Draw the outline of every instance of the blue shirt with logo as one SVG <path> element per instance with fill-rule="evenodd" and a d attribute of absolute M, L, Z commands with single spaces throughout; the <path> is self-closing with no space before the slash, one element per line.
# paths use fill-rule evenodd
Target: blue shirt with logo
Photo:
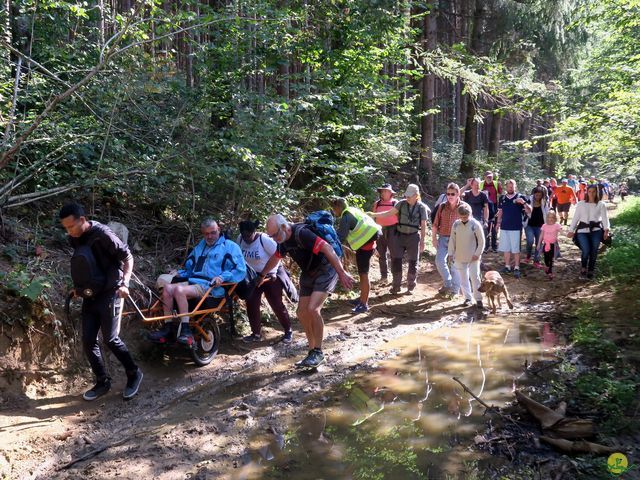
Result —
<path fill-rule="evenodd" d="M 517 193 L 511 198 L 506 195 L 501 196 L 498 205 L 498 209 L 502 211 L 502 216 L 500 228 L 506 231 L 517 231 L 522 230 L 524 209 L 524 204 L 520 205 L 514 202 L 521 197 L 526 203 L 526 197 L 521 194 Z"/>

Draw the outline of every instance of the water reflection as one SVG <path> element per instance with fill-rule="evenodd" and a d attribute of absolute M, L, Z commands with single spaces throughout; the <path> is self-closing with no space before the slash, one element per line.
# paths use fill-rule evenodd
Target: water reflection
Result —
<path fill-rule="evenodd" d="M 483 432 L 491 416 L 484 416 L 484 408 L 451 379 L 455 376 L 488 405 L 502 406 L 513 399 L 513 391 L 527 382 L 524 365 L 553 358 L 552 347 L 559 343 L 549 324 L 541 325 L 533 320 L 520 316 L 510 319 L 496 319 L 491 323 L 469 323 L 428 333 L 405 336 L 389 343 L 384 348 L 401 353 L 381 363 L 375 371 L 353 377 L 332 392 L 333 405 L 307 413 L 296 419 L 279 443 L 274 441 L 275 434 L 257 435 L 264 444 L 252 449 L 238 478 L 355 479 L 411 479 L 470 478 L 485 459 L 478 453 L 468 448 L 474 436 Z"/>

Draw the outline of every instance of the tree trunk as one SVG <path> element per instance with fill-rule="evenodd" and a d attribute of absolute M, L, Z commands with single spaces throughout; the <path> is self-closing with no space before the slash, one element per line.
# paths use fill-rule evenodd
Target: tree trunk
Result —
<path fill-rule="evenodd" d="M 477 112 L 477 100 L 468 95 L 464 139 L 463 156 L 460 167 L 460 173 L 466 178 L 472 176 L 474 167 L 473 162 L 473 156 L 477 150 L 478 125 L 475 119 Z M 475 7 L 470 49 L 474 54 L 480 54 L 481 40 L 481 36 L 483 29 L 483 24 L 485 9 L 483 0 L 477 0 Z"/>
<path fill-rule="evenodd" d="M 503 117 L 502 113 L 498 112 L 493 114 L 492 117 L 491 127 L 489 137 L 488 152 L 488 156 L 493 158 L 498 157 L 500 147 L 501 131 L 501 126 Z"/>
<path fill-rule="evenodd" d="M 432 182 L 433 168 L 433 146 L 435 115 L 431 111 L 435 105 L 435 75 L 431 73 L 427 74 L 425 69 L 422 85 L 421 150 L 421 166 L 426 170 L 429 186 Z M 433 50 L 436 46 L 437 24 L 437 15 L 434 9 L 423 19 L 423 37 L 425 41 L 425 50 Z"/>

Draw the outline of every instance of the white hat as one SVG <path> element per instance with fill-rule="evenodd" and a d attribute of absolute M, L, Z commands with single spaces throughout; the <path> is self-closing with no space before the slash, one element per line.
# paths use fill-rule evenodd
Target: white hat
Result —
<path fill-rule="evenodd" d="M 420 191 L 418 185 L 414 184 L 409 184 L 406 189 L 404 195 L 406 198 L 411 197 L 415 195 L 419 195 Z"/>

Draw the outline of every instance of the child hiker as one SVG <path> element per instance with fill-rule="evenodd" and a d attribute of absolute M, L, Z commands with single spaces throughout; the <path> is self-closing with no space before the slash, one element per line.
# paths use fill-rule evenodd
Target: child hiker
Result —
<path fill-rule="evenodd" d="M 546 222 L 541 228 L 541 240 L 539 248 L 543 251 L 544 261 L 546 267 L 545 272 L 551 281 L 553 278 L 553 259 L 559 257 L 559 253 L 558 236 L 562 229 L 561 225 L 557 223 L 557 214 L 551 210 L 546 214 Z"/>

